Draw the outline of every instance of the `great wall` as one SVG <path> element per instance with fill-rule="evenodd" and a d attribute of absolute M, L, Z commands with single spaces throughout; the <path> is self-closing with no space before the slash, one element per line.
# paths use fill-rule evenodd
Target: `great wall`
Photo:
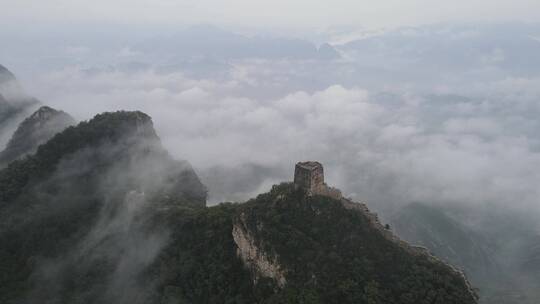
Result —
<path fill-rule="evenodd" d="M 349 198 L 344 197 L 339 189 L 327 185 L 324 180 L 324 170 L 322 164 L 316 161 L 306 161 L 297 163 L 295 167 L 294 182 L 295 187 L 305 190 L 307 196 L 320 195 L 330 197 L 340 201 L 344 208 L 357 211 L 363 214 L 368 220 L 370 225 L 375 229 L 380 232 L 383 237 L 393 242 L 404 250 L 413 255 L 419 256 L 423 256 L 432 261 L 438 263 L 442 263 L 446 265 L 456 273 L 462 276 L 468 287 L 470 292 L 474 294 L 473 289 L 462 270 L 458 269 L 433 255 L 424 247 L 412 245 L 401 239 L 381 223 L 376 213 L 371 212 L 365 203 L 356 202 Z"/>

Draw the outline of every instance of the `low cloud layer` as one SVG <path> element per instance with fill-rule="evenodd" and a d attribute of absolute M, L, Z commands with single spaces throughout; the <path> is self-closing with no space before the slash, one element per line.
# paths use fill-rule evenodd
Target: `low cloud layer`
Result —
<path fill-rule="evenodd" d="M 392 90 L 378 91 L 335 85 L 310 93 L 298 91 L 268 100 L 242 97 L 241 92 L 246 83 L 239 78 L 223 82 L 190 79 L 180 73 L 161 74 L 150 70 L 136 73 L 104 72 L 90 75 L 73 67 L 47 76 L 40 83 L 48 89 L 46 98 L 52 105 L 65 110 L 82 120 L 97 112 L 119 109 L 140 109 L 152 116 L 159 134 L 168 150 L 177 157 L 189 160 L 207 181 L 212 203 L 224 200 L 243 200 L 275 182 L 291 179 L 295 161 L 313 159 L 324 162 L 329 183 L 342 188 L 346 194 L 360 200 L 365 200 L 377 207 L 420 201 L 439 204 L 494 204 L 522 208 L 536 207 L 540 194 L 537 186 L 540 179 L 540 161 L 538 129 L 538 78 L 509 78 L 492 82 L 479 83 L 467 88 L 471 98 L 448 94 L 421 94 L 397 88 Z M 233 182 L 236 178 L 250 181 L 250 188 Z M 215 178 L 217 172 L 221 173 L 223 180 Z M 269 175 L 262 178 L 260 172 L 265 172 Z"/>
<path fill-rule="evenodd" d="M 47 104 L 67 112 L 79 120 L 91 118 L 95 113 L 120 109 L 144 111 L 153 117 L 155 126 L 166 147 L 175 157 L 190 161 L 209 189 L 210 203 L 245 200 L 284 180 L 291 180 L 294 163 L 301 160 L 318 160 L 324 163 L 328 182 L 356 199 L 367 201 L 372 208 L 382 210 L 415 201 L 441 205 L 503 206 L 528 213 L 538 212 L 540 172 L 540 138 L 537 131 L 540 127 L 540 70 L 536 69 L 539 25 L 514 24 L 490 26 L 431 26 L 378 33 L 334 46 L 341 56 L 330 60 L 277 58 L 273 59 L 232 57 L 227 59 L 179 57 L 173 52 L 159 57 L 149 49 L 139 50 L 131 44 L 96 47 L 92 44 L 57 45 L 70 51 L 51 68 L 43 67 L 23 84 L 28 91 Z M 230 37 L 229 33 L 209 28 L 212 37 Z M 178 41 L 179 45 L 189 44 L 189 39 Z M 521 58 L 529 58 L 529 64 Z"/>

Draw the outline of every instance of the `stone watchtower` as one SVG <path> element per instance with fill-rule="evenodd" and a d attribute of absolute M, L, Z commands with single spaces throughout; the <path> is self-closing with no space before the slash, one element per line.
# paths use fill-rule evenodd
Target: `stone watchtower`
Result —
<path fill-rule="evenodd" d="M 306 162 L 300 162 L 296 164 L 295 168 L 294 181 L 295 187 L 305 189 L 307 195 L 323 195 L 339 199 L 342 197 L 341 193 L 338 189 L 328 186 L 324 181 L 324 173 L 322 164 L 318 162 L 314 161 L 308 161 Z"/>
<path fill-rule="evenodd" d="M 298 187 L 305 189 L 309 195 L 313 194 L 322 193 L 326 187 L 324 180 L 324 173 L 322 164 L 318 162 L 312 161 L 306 162 L 300 162 L 296 164 L 295 169 L 294 180 L 294 184 Z"/>

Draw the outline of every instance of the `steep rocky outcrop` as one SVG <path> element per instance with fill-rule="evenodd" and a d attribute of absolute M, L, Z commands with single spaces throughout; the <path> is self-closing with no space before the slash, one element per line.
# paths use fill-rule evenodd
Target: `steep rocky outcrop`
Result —
<path fill-rule="evenodd" d="M 256 241 L 247 228 L 243 214 L 241 214 L 233 226 L 232 235 L 237 248 L 237 253 L 244 263 L 251 271 L 253 275 L 255 285 L 259 276 L 270 278 L 277 282 L 278 286 L 283 287 L 286 282 L 284 270 L 282 268 L 278 263 L 276 257 L 270 257 L 264 250 L 263 246 L 257 245 Z"/>
<path fill-rule="evenodd" d="M 75 124 L 75 120 L 68 114 L 43 105 L 31 115 L 21 122 L 5 148 L 0 154 L 0 167 L 7 165 L 9 162 L 35 152 L 38 146 L 46 142 L 56 134 L 62 131 L 69 126 Z"/>

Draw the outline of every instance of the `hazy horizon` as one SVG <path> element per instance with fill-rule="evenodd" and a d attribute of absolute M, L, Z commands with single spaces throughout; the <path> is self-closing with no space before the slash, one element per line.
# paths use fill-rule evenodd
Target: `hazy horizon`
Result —
<path fill-rule="evenodd" d="M 519 0 L 515 1 L 501 0 L 496 1 L 478 0 L 440 1 L 414 0 L 405 2 L 392 0 L 385 0 L 376 2 L 364 1 L 339 0 L 330 2 L 301 0 L 292 2 L 282 0 L 260 1 L 235 0 L 226 2 L 205 0 L 201 1 L 141 0 L 124 0 L 110 1 L 98 0 L 90 2 L 82 1 L 56 0 L 47 2 L 28 0 L 23 0 L 15 2 L 1 1 L 4 13 L 0 23 L 6 25 L 25 26 L 23 21 L 45 25 L 68 26 L 73 27 L 82 24 L 95 24 L 153 26 L 173 26 L 204 23 L 211 23 L 220 26 L 237 26 L 261 28 L 303 28 L 314 29 L 335 26 L 352 25 L 358 27 L 372 28 L 412 26 L 432 23 L 451 22 L 483 22 L 536 21 L 540 16 L 540 2 L 531 0 Z"/>
<path fill-rule="evenodd" d="M 329 180 L 358 199 L 393 205 L 414 201 L 467 204 L 483 204 L 493 200 L 503 206 L 511 195 L 520 195 L 522 205 L 536 205 L 536 182 L 539 177 L 527 169 L 540 158 L 536 150 L 540 140 L 533 131 L 539 123 L 530 116 L 538 93 L 537 84 L 540 78 L 539 58 L 531 47 L 540 48 L 540 24 L 511 23 L 475 24 L 458 24 L 420 26 L 368 33 L 361 37 L 349 36 L 358 32 L 341 32 L 336 37 L 349 37 L 347 42 L 334 43 L 331 50 L 318 50 L 322 45 L 310 39 L 264 34 L 247 35 L 210 25 L 185 27 L 167 34 L 123 35 L 114 32 L 102 35 L 82 33 L 76 36 L 57 33 L 42 37 L 42 42 L 30 47 L 22 34 L 0 53 L 3 63 L 18 76 L 27 93 L 47 104 L 66 111 L 79 120 L 88 119 L 99 112 L 124 109 L 144 111 L 151 115 L 165 146 L 176 157 L 190 161 L 210 184 L 211 202 L 247 199 L 278 181 L 290 178 L 292 163 L 302 159 L 319 159 L 329 167 Z M 516 154 L 524 167 L 508 167 L 499 178 L 490 170 Z M 225 175 L 238 173 L 239 182 L 220 186 L 224 181 L 210 179 L 220 167 Z M 341 152 L 337 155 L 330 148 L 337 143 Z M 446 166 L 457 161 L 467 166 Z M 490 191 L 475 191 L 492 186 Z M 526 177 L 530 181 L 517 186 Z M 390 184 L 389 191 L 379 191 Z M 287 151 L 285 158 L 280 151 Z"/>

